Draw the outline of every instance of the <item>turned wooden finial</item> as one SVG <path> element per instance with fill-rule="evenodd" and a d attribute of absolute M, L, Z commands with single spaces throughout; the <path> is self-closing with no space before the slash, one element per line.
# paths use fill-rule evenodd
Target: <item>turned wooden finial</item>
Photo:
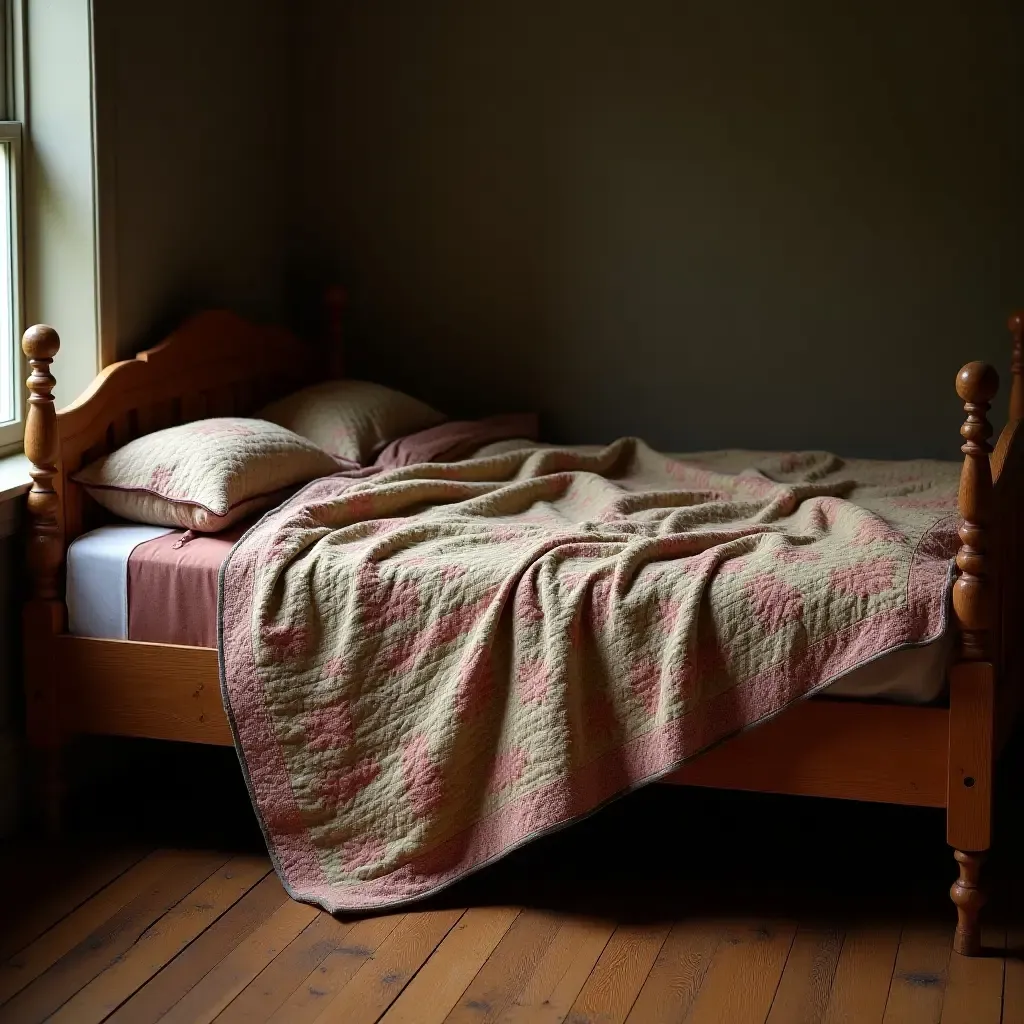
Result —
<path fill-rule="evenodd" d="M 60 340 L 56 330 L 46 325 L 36 325 L 25 332 L 21 346 L 31 368 L 27 383 L 29 393 L 25 432 L 25 453 L 32 465 L 30 473 L 33 483 L 27 498 L 30 537 L 29 554 L 32 594 L 37 599 L 55 599 L 58 595 L 58 579 L 63 553 L 63 548 L 59 518 L 60 504 L 54 485 L 60 453 L 57 419 L 52 392 L 56 382 L 50 371 L 50 366 L 60 347 Z"/>
<path fill-rule="evenodd" d="M 1011 361 L 1011 370 L 1012 376 L 1009 413 L 1010 421 L 1024 419 L 1024 313 L 1017 312 L 1010 316 L 1008 326 L 1013 338 L 1013 345 Z"/>
<path fill-rule="evenodd" d="M 958 920 L 953 942 L 954 951 L 965 956 L 977 956 L 981 951 L 981 938 L 979 924 L 980 913 L 987 900 L 987 894 L 981 883 L 981 872 L 985 859 L 985 853 L 973 853 L 954 850 L 954 856 L 959 866 L 959 876 L 950 889 L 951 898 L 957 908 Z"/>
<path fill-rule="evenodd" d="M 343 320 L 348 301 L 348 293 L 343 287 L 335 285 L 328 288 L 324 294 L 324 306 L 326 314 L 326 343 L 328 350 L 331 373 L 334 378 L 343 377 L 344 367 L 344 343 Z"/>
<path fill-rule="evenodd" d="M 959 530 L 961 545 L 955 561 L 961 573 L 953 588 L 954 611 L 960 627 L 961 655 L 964 660 L 986 660 L 989 656 L 989 638 L 994 604 L 987 557 L 993 510 L 993 486 L 989 456 L 992 450 L 989 440 L 993 431 L 986 415 L 999 384 L 998 375 L 991 365 L 973 361 L 962 368 L 956 380 L 957 393 L 963 401 L 967 417 L 960 431 L 965 441 L 961 449 L 965 456 L 959 487 L 959 511 L 963 521 Z"/>

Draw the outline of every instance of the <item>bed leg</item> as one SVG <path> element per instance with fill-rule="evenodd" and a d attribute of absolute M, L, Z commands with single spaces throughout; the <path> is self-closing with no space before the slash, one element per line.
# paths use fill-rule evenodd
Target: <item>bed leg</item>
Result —
<path fill-rule="evenodd" d="M 954 856 L 959 866 L 959 877 L 952 885 L 950 895 L 957 909 L 958 919 L 953 942 L 953 951 L 966 956 L 978 956 L 981 952 L 980 913 L 987 901 L 988 894 L 981 881 L 981 873 L 986 856 L 985 852 L 975 853 L 954 850 Z"/>

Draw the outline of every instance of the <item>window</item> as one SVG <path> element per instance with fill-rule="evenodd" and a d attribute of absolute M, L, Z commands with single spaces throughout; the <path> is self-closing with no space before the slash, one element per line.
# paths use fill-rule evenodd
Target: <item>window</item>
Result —
<path fill-rule="evenodd" d="M 24 363 L 20 348 L 20 240 L 19 209 L 22 127 L 20 122 L 13 119 L 15 54 L 13 45 L 15 38 L 10 0 L 0 0 L 0 119 L 0 453 L 20 448 L 23 436 L 24 406 Z"/>

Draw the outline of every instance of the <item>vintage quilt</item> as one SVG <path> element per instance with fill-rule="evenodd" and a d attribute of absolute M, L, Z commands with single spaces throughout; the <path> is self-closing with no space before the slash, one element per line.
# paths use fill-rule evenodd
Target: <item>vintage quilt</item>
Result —
<path fill-rule="evenodd" d="M 598 450 L 529 446 L 456 462 L 413 463 L 368 474 L 341 474 L 314 482 L 259 522 L 236 545 L 222 570 L 220 622 L 223 693 L 251 794 L 277 867 L 291 894 L 334 911 L 390 906 L 432 893 L 531 839 L 589 813 L 610 799 L 662 776 L 710 746 L 816 692 L 838 676 L 888 651 L 937 639 L 945 628 L 956 536 L 957 463 L 849 461 L 827 453 L 721 452 L 671 458 L 627 437 Z"/>

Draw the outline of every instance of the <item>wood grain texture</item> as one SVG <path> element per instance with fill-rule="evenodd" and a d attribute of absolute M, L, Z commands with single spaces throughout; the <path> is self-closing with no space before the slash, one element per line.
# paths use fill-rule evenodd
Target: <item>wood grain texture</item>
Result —
<path fill-rule="evenodd" d="M 767 1019 L 767 1024 L 794 1024 L 821 1020 L 827 1007 L 844 937 L 842 930 L 836 927 L 818 926 L 800 926 L 786 961 L 786 965 Z"/>
<path fill-rule="evenodd" d="M 716 1022 L 720 1024 L 765 1024 L 796 933 L 796 925 L 788 923 L 769 924 L 753 923 L 745 925 L 732 925 L 727 928 L 700 989 L 691 1016 L 694 1022 Z"/>
<path fill-rule="evenodd" d="M 287 900 L 265 921 L 196 984 L 161 1020 L 167 1024 L 206 1024 L 214 1019 L 309 924 L 320 913 L 316 908 Z"/>
<path fill-rule="evenodd" d="M 1006 929 L 1002 927 L 984 927 L 982 931 L 982 945 L 987 955 L 974 957 L 950 956 L 942 1009 L 941 1024 L 1000 1024 L 1002 1017 L 1006 937 Z"/>
<path fill-rule="evenodd" d="M 525 910 L 516 917 L 509 931 L 505 934 L 445 1020 L 445 1024 L 490 1024 L 500 1019 L 515 1002 L 559 932 L 560 922 L 557 915 L 547 911 Z"/>
<path fill-rule="evenodd" d="M 56 1024 L 99 1024 L 140 988 L 194 939 L 221 916 L 270 871 L 270 864 L 266 857 L 235 857 L 207 879 L 145 931 L 129 948 L 63 1006 L 49 1019 Z"/>
<path fill-rule="evenodd" d="M 257 1021 L 266 1021 L 300 986 L 305 979 L 331 954 L 341 948 L 357 922 L 351 919 L 339 920 L 326 913 L 320 913 L 216 1018 L 217 1024 L 252 1024 Z"/>
<path fill-rule="evenodd" d="M 501 1014 L 498 1020 L 504 1024 L 560 1024 L 566 1017 L 615 931 L 615 925 L 609 921 L 581 919 L 570 921 L 563 925 L 537 964 L 514 1003 Z"/>
<path fill-rule="evenodd" d="M 843 942 L 822 1024 L 882 1024 L 900 941 L 901 927 L 895 923 L 860 923 L 847 928 Z"/>
<path fill-rule="evenodd" d="M 60 860 L 55 859 L 48 851 L 37 851 L 32 857 L 42 868 L 39 879 L 35 878 L 30 867 L 20 865 L 5 877 L 22 879 L 24 884 L 31 887 L 32 898 L 26 906 L 13 907 L 8 896 L 4 900 L 4 926 L 0 931 L 0 957 L 5 961 L 3 969 L 5 976 L 8 969 L 32 973 L 35 954 L 28 950 L 78 908 L 100 894 L 104 888 L 146 857 L 148 851 L 143 847 L 118 846 L 108 850 L 83 850 L 71 845 L 60 844 Z M 69 859 L 77 866 L 60 887 L 42 886 L 47 877 L 60 870 Z M 58 938 L 54 947 L 64 953 Z"/>
<path fill-rule="evenodd" d="M 343 945 L 328 955 L 320 965 L 305 978 L 293 993 L 269 1018 L 275 1024 L 305 1024 L 316 1019 L 362 968 L 366 965 L 406 918 L 404 913 L 367 919 L 356 924 L 346 936 Z"/>
<path fill-rule="evenodd" d="M 1024 943 L 1019 898 L 997 905 L 1002 915 L 983 932 L 984 958 L 951 955 L 952 922 L 934 917 L 943 900 L 930 886 L 915 886 L 909 894 L 869 887 L 858 900 L 859 920 L 842 924 L 815 879 L 804 889 L 801 874 L 756 873 L 772 897 L 756 916 L 740 920 L 698 909 L 706 903 L 690 890 L 703 884 L 699 873 L 686 871 L 686 892 L 667 887 L 664 875 L 619 877 L 615 870 L 565 881 L 563 910 L 482 905 L 469 910 L 424 908 L 386 917 L 340 920 L 288 898 L 264 857 L 158 850 L 111 878 L 98 873 L 93 862 L 23 844 L 21 851 L 0 851 L 0 869 L 17 872 L 25 856 L 39 861 L 38 882 L 62 863 L 69 887 L 79 887 L 77 905 L 17 953 L 35 976 L 0 1007 L 0 1021 L 147 1024 L 159 1021 L 300 1024 L 314 1020 L 382 1024 L 648 1024 L 987 1024 L 1024 1022 Z M 608 886 L 621 887 L 614 920 L 582 917 L 565 908 L 601 904 Z M 811 916 L 789 921 L 779 906 L 814 907 Z M 885 918 L 896 907 L 905 917 L 902 926 Z M 759 895 L 752 889 L 742 904 L 757 906 Z M 637 898 L 624 912 L 621 897 L 628 892 Z M 80 897 L 84 879 L 91 879 L 95 890 Z"/>
<path fill-rule="evenodd" d="M 962 451 L 965 456 L 960 481 L 958 504 L 962 520 L 959 532 L 961 545 L 955 559 L 960 573 L 953 587 L 953 607 L 960 640 L 960 655 L 963 660 L 984 661 L 991 656 L 991 633 L 994 618 L 995 596 L 991 578 L 990 552 L 992 545 L 991 528 L 995 517 L 990 440 L 993 430 L 987 418 L 991 400 L 998 389 L 999 377 L 992 366 L 979 362 L 964 365 L 957 377 L 956 389 L 967 415 L 960 432 L 964 439 Z"/>
<path fill-rule="evenodd" d="M 109 1018 L 109 1024 L 153 1024 L 160 1019 L 237 946 L 280 908 L 289 898 L 275 875 L 269 874 L 240 900 Z"/>
<path fill-rule="evenodd" d="M 947 840 L 954 849 L 960 874 L 949 891 L 957 911 L 958 922 L 952 947 L 956 954 L 978 956 L 981 943 L 981 911 L 988 899 L 982 873 L 984 854 L 991 844 L 995 742 L 996 680 L 993 664 L 983 661 L 963 661 L 952 666 L 950 673 L 950 722 L 948 768 Z"/>
<path fill-rule="evenodd" d="M 993 666 L 987 661 L 955 663 L 950 670 L 950 703 L 947 796 L 947 840 L 954 848 L 965 851 L 985 851 L 990 847 L 992 824 L 992 785 L 994 762 L 995 677 Z"/>
<path fill-rule="evenodd" d="M 381 1019 L 382 1024 L 441 1024 L 456 1005 L 486 961 L 512 925 L 519 913 L 518 909 L 504 907 L 468 909 Z"/>
<path fill-rule="evenodd" d="M 229 746 L 233 741 L 220 695 L 217 653 L 215 649 L 62 636 L 55 639 L 61 678 L 61 706 L 69 732 L 130 736 Z"/>
<path fill-rule="evenodd" d="M 330 1004 L 325 1006 L 316 1020 L 324 1024 L 342 1019 L 348 1024 L 374 1024 L 389 1007 L 462 916 L 463 910 L 440 910 L 407 915 L 373 955 L 367 960 Z"/>
<path fill-rule="evenodd" d="M 941 923 L 904 924 L 882 1024 L 935 1024 L 940 1021 L 952 941 L 952 928 Z"/>
<path fill-rule="evenodd" d="M 112 961 L 126 952 L 149 927 L 180 900 L 226 863 L 228 855 L 176 850 L 162 875 L 85 938 L 3 1007 L 3 1024 L 25 1024 L 46 1019 L 109 966 Z"/>
<path fill-rule="evenodd" d="M 24 675 L 28 738 L 35 750 L 35 805 L 51 834 L 58 834 L 63 824 L 64 786 L 60 750 L 63 741 L 59 693 L 60 675 L 54 661 L 51 636 L 63 629 L 65 613 L 61 590 L 61 573 L 66 543 L 62 510 L 62 482 L 59 477 L 61 455 L 58 424 L 53 395 L 55 382 L 49 368 L 60 347 L 60 339 L 52 327 L 38 325 L 25 332 L 21 345 L 30 367 L 24 445 L 33 483 L 26 499 L 26 561 L 30 599 L 24 608 L 23 625 Z"/>
<path fill-rule="evenodd" d="M 594 968 L 572 1006 L 569 1017 L 585 1020 L 599 1017 L 606 1024 L 624 1024 L 667 938 L 670 928 L 665 924 L 620 926 L 616 930 L 602 952 Z"/>
<path fill-rule="evenodd" d="M 69 478 L 82 466 L 88 454 L 94 457 L 105 452 L 110 427 L 126 439 L 205 415 L 250 415 L 260 405 L 300 386 L 314 352 L 299 339 L 284 329 L 256 325 L 228 311 L 208 311 L 191 318 L 156 346 L 104 369 L 77 400 L 57 413 L 60 454 L 58 473 L 66 531 L 66 543 L 70 543 L 87 523 L 87 495 Z M 234 401 L 240 387 L 249 387 L 253 405 L 244 408 Z M 202 406 L 190 400 L 197 390 L 205 394 Z"/>
<path fill-rule="evenodd" d="M 645 1024 L 650 1021 L 685 1021 L 692 1009 L 725 931 L 722 922 L 705 919 L 674 924 L 627 1019 L 627 1024 Z"/>
<path fill-rule="evenodd" d="M 670 783 L 785 794 L 829 797 L 932 807 L 945 807 L 949 714 L 944 708 L 900 706 L 843 701 L 813 700 L 796 703 L 774 719 L 729 740 L 686 765 L 681 771 L 663 780 Z"/>
<path fill-rule="evenodd" d="M 177 856 L 167 851 L 157 851 L 115 878 L 102 888 L 97 884 L 99 880 L 94 876 L 85 878 L 85 885 L 96 892 L 18 953 L 0 966 L 0 1005 L 8 1000 L 77 946 L 125 905 L 159 880 L 166 871 L 174 867 Z"/>
<path fill-rule="evenodd" d="M 59 596 L 59 576 L 64 554 L 64 540 L 58 477 L 61 454 L 59 430 L 53 392 L 56 382 L 49 369 L 61 346 L 56 330 L 46 325 L 37 325 L 24 332 L 22 349 L 31 371 L 27 381 L 28 394 L 24 441 L 25 454 L 31 464 L 30 474 L 33 483 L 27 497 L 27 518 L 29 585 L 32 598 L 39 601 L 54 600 Z"/>

